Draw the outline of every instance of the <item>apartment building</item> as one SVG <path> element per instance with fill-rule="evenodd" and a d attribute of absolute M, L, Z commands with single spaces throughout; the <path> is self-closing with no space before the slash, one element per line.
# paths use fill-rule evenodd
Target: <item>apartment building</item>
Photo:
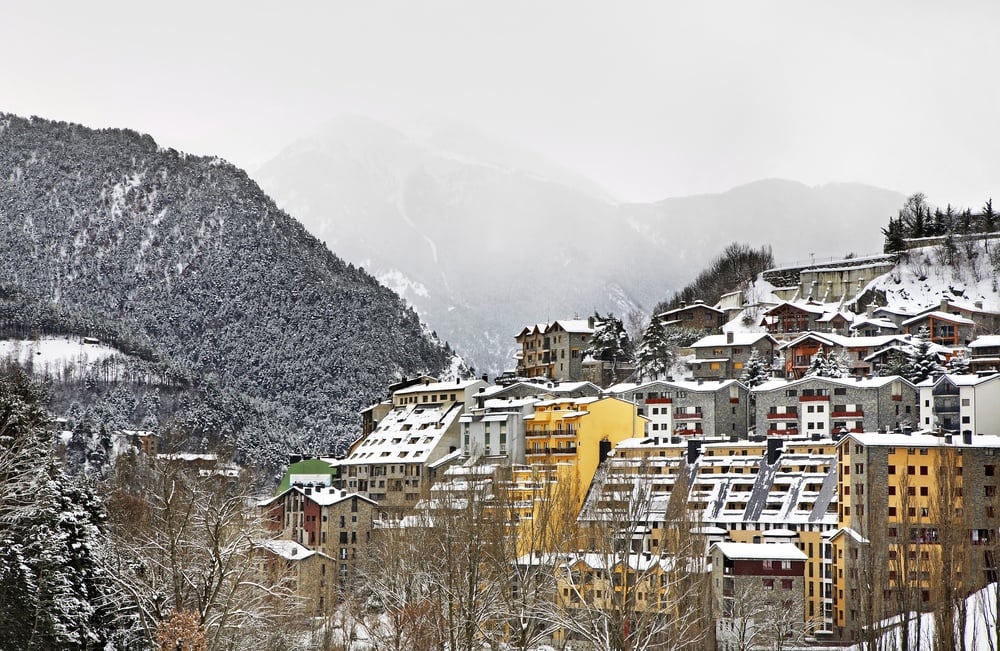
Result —
<path fill-rule="evenodd" d="M 352 579 L 357 562 L 364 557 L 366 547 L 370 541 L 373 523 L 379 516 L 378 505 L 372 500 L 360 495 L 331 487 L 293 486 L 274 497 L 258 502 L 258 508 L 264 516 L 268 527 L 278 540 L 297 544 L 335 560 L 329 567 L 323 566 L 321 571 L 331 585 L 346 586 Z M 286 546 L 283 551 L 295 550 Z"/>
<path fill-rule="evenodd" d="M 594 319 L 586 319 L 558 320 L 526 327 L 515 337 L 521 349 L 517 358 L 517 374 L 522 377 L 532 378 L 537 377 L 561 381 L 578 381 L 583 379 L 583 352 L 587 349 L 595 328 Z"/>
<path fill-rule="evenodd" d="M 692 345 L 696 358 L 688 362 L 694 378 L 705 380 L 738 379 L 742 375 L 744 367 L 754 351 L 769 365 L 773 359 L 778 343 L 771 335 L 764 333 L 740 333 L 728 332 L 724 334 L 706 336 Z"/>
<path fill-rule="evenodd" d="M 867 629 L 885 619 L 911 610 L 929 610 L 943 599 L 961 599 L 997 578 L 1000 468 L 1000 435 L 956 435 L 851 433 L 837 444 L 838 489 L 840 496 L 837 533 L 832 536 L 834 631 L 839 639 L 860 640 Z"/>
<path fill-rule="evenodd" d="M 757 386 L 751 392 L 753 397 L 755 430 L 758 434 L 785 436 L 816 435 L 827 437 L 848 432 L 881 431 L 916 425 L 918 418 L 918 389 L 904 378 L 894 376 L 884 377 L 827 378 L 811 376 L 797 380 L 773 380 Z"/>
<path fill-rule="evenodd" d="M 640 384 L 621 384 L 610 387 L 607 392 L 637 406 L 640 414 L 648 419 L 644 435 L 649 436 L 719 436 L 746 435 L 750 413 L 749 400 L 749 389 L 737 380 L 691 381 L 658 380 Z"/>
<path fill-rule="evenodd" d="M 473 404 L 475 394 L 487 384 L 483 381 L 434 382 L 429 380 L 396 391 L 391 395 L 392 407 L 368 435 L 355 442 L 347 456 L 335 462 L 339 475 L 339 487 L 358 493 L 378 503 L 381 509 L 396 517 L 412 509 L 427 492 L 439 473 L 462 455 L 459 419 L 466 406 Z"/>
<path fill-rule="evenodd" d="M 996 374 L 985 376 L 947 374 L 934 379 L 929 379 L 919 384 L 919 428 L 952 433 L 995 434 L 1000 433 L 1000 375 Z"/>

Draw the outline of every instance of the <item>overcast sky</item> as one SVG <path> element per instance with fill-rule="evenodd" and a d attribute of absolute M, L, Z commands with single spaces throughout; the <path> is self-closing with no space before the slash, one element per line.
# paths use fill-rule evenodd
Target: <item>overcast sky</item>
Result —
<path fill-rule="evenodd" d="M 216 154 L 251 170 L 304 133 L 344 111 L 381 116 L 444 115 L 532 149 L 595 180 L 623 200 L 645 200 L 720 190 L 762 178 L 781 177 L 813 184 L 854 180 L 903 192 L 925 191 L 932 203 L 977 207 L 1000 187 L 1000 2 L 672 2 L 493 1 L 307 2 L 18 2 L 0 1 L 0 111 L 80 122 L 89 126 L 121 126 L 151 133 L 159 144 L 199 154 Z"/>

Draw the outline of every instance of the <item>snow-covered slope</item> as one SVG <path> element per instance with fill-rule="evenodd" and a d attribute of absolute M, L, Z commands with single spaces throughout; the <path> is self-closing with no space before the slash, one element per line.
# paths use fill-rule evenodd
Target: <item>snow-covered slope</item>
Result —
<path fill-rule="evenodd" d="M 402 131 L 368 119 L 347 116 L 283 151 L 254 174 L 261 186 L 335 253 L 361 266 L 401 294 L 436 331 L 483 370 L 495 372 L 512 366 L 513 337 L 525 324 L 613 309 L 619 316 L 638 306 L 647 311 L 698 274 L 727 244 L 736 241 L 775 245 L 775 256 L 781 261 L 880 248 L 879 228 L 903 201 L 901 194 L 844 183 L 813 188 L 786 181 L 764 181 L 720 194 L 667 200 L 648 205 L 616 204 L 594 183 L 538 157 L 453 125 L 435 124 L 418 131 Z"/>

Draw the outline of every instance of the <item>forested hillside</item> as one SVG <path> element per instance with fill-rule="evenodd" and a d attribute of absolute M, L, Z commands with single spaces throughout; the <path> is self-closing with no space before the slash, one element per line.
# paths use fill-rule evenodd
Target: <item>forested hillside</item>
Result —
<path fill-rule="evenodd" d="M 239 448 L 250 461 L 274 461 L 290 450 L 331 451 L 355 432 L 358 410 L 377 398 L 393 378 L 425 371 L 438 372 L 450 362 L 450 354 L 425 333 L 415 313 L 365 272 L 341 261 L 274 204 L 242 171 L 218 159 L 195 157 L 158 147 L 151 137 L 126 130 L 92 130 L 76 125 L 0 114 L 0 281 L 5 327 L 37 333 L 72 322 L 74 331 L 113 338 L 151 359 L 166 357 L 178 373 L 231 393 L 249 413 L 237 435 Z M 30 315 L 15 305 L 35 304 Z"/>

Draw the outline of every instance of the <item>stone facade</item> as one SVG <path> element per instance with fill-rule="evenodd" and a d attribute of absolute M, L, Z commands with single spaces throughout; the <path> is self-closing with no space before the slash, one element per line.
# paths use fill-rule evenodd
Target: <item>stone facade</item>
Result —
<path fill-rule="evenodd" d="M 621 385 L 612 388 L 613 394 L 628 402 L 633 402 L 638 406 L 639 414 L 650 419 L 642 435 L 655 437 L 686 436 L 744 436 L 747 432 L 749 412 L 749 389 L 736 380 L 694 382 L 682 381 L 655 381 L 639 385 Z"/>
<path fill-rule="evenodd" d="M 851 432 L 880 431 L 916 425 L 918 418 L 918 390 L 912 383 L 900 377 L 854 378 L 834 378 L 808 377 L 798 380 L 788 381 L 776 380 L 760 385 L 752 390 L 754 405 L 754 430 L 759 434 L 791 436 L 802 435 L 819 435 L 824 437 Z"/>

